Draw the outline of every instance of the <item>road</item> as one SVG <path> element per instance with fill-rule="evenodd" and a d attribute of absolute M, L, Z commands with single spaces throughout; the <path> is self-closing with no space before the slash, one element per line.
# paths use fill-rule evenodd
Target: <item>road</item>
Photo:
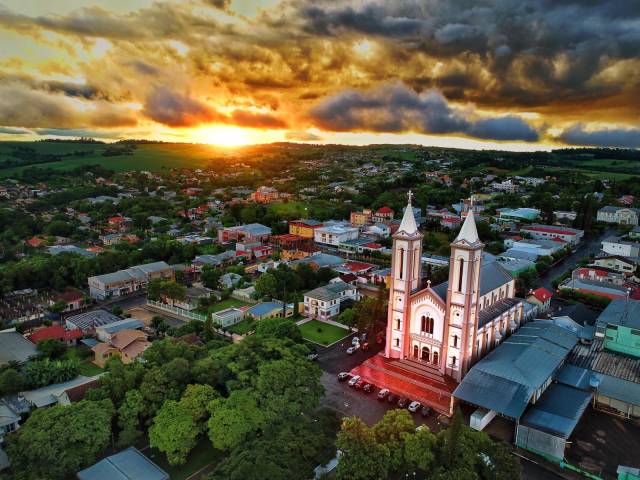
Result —
<path fill-rule="evenodd" d="M 538 285 L 543 287 L 553 292 L 555 289 L 552 284 L 553 279 L 561 275 L 569 269 L 573 269 L 585 258 L 600 252 L 602 240 L 614 233 L 614 229 L 608 229 L 600 235 L 584 241 L 574 252 L 558 264 L 546 272 L 539 276 L 537 281 Z"/>

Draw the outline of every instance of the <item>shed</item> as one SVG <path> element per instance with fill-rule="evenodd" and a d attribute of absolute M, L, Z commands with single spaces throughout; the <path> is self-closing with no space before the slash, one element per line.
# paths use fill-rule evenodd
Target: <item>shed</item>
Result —
<path fill-rule="evenodd" d="M 157 465 L 135 448 L 131 447 L 127 449 L 105 458 L 93 465 L 77 473 L 77 480 L 169 480 L 169 475 Z"/>

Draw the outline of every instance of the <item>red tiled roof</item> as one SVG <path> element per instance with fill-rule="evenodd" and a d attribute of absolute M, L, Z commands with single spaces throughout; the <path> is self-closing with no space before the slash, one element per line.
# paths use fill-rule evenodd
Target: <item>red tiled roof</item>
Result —
<path fill-rule="evenodd" d="M 350 271 L 355 272 L 368 269 L 374 267 L 374 265 L 367 263 L 354 261 L 350 261 L 345 263 L 345 265 Z"/>
<path fill-rule="evenodd" d="M 541 302 L 545 302 L 553 296 L 553 294 L 543 287 L 533 290 L 532 294 L 535 298 Z"/>
<path fill-rule="evenodd" d="M 558 237 L 554 237 L 553 239 L 550 240 L 557 242 L 558 243 L 567 243 L 567 242 L 563 240 Z"/>
<path fill-rule="evenodd" d="M 373 242 L 370 243 L 367 243 L 362 245 L 363 247 L 371 249 L 381 249 L 383 245 Z"/>
<path fill-rule="evenodd" d="M 382 214 L 389 214 L 393 213 L 393 211 L 390 207 L 386 206 L 384 206 L 377 210 L 377 213 Z"/>
<path fill-rule="evenodd" d="M 38 330 L 29 336 L 29 340 L 36 344 L 41 341 L 52 339 L 64 341 L 73 340 L 81 338 L 84 335 L 80 329 L 66 330 L 61 326 L 56 325 L 54 326 L 46 327 Z"/>
<path fill-rule="evenodd" d="M 33 237 L 26 241 L 26 243 L 33 247 L 37 247 L 41 246 L 44 242 L 43 240 L 36 237 Z"/>
<path fill-rule="evenodd" d="M 67 303 L 75 301 L 80 300 L 83 298 L 83 293 L 78 290 L 76 290 L 70 289 L 61 294 L 56 297 L 59 301 L 60 300 L 67 302 Z"/>

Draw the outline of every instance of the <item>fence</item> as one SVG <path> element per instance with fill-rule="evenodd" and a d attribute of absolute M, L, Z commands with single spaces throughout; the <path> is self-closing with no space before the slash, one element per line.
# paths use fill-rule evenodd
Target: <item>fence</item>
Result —
<path fill-rule="evenodd" d="M 209 315 L 205 314 L 199 313 L 186 310 L 159 302 L 151 300 L 147 300 L 147 304 L 160 310 L 161 310 L 188 318 L 193 320 L 206 321 Z"/>

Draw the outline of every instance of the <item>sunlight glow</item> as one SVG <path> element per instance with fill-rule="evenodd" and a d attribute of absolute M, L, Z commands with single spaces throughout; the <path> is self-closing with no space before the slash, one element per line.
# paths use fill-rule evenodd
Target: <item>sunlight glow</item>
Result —
<path fill-rule="evenodd" d="M 245 145 L 252 143 L 256 140 L 252 137 L 251 132 L 247 129 L 231 126 L 218 125 L 216 126 L 205 127 L 194 131 L 193 138 L 195 141 L 215 145 L 229 147 L 233 147 Z"/>

